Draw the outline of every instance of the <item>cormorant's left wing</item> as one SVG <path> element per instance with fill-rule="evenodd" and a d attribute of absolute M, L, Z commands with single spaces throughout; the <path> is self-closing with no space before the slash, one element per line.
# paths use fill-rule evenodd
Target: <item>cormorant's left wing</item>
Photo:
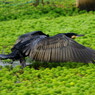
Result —
<path fill-rule="evenodd" d="M 41 31 L 33 31 L 35 32 L 30 32 L 22 35 L 17 39 L 16 44 L 20 42 L 21 42 L 21 43 L 26 41 L 29 40 L 36 35 L 43 35 L 50 36 L 46 34 Z"/>
<path fill-rule="evenodd" d="M 28 33 L 27 33 L 20 36 L 17 40 L 15 44 L 11 50 L 13 51 L 16 47 L 18 50 L 20 46 L 24 43 L 28 41 L 38 35 L 44 35 L 48 37 L 49 35 L 46 34 L 41 31 L 36 31 Z"/>

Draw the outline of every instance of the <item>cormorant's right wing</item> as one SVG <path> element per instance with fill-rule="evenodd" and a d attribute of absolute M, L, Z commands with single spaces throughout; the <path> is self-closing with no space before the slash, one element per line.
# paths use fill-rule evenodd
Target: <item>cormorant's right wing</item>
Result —
<path fill-rule="evenodd" d="M 70 38 L 69 38 L 63 34 L 58 34 L 58 35 L 51 37 L 47 37 L 40 40 L 34 45 L 30 42 L 30 44 L 26 46 L 24 53 L 26 53 L 28 55 L 34 60 L 42 61 L 47 62 L 66 62 L 70 61 L 71 63 L 71 61 L 75 62 L 79 62 L 88 63 L 93 62 L 93 61 L 95 58 L 95 51 L 80 44 Z"/>

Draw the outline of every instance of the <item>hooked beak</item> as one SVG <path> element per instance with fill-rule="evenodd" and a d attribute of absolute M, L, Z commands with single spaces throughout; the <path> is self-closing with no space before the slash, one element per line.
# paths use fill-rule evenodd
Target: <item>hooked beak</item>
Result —
<path fill-rule="evenodd" d="M 85 36 L 83 35 L 78 35 L 76 36 L 74 35 L 70 38 L 74 39 L 78 37 Z"/>
<path fill-rule="evenodd" d="M 78 35 L 75 37 L 80 37 L 85 35 Z"/>

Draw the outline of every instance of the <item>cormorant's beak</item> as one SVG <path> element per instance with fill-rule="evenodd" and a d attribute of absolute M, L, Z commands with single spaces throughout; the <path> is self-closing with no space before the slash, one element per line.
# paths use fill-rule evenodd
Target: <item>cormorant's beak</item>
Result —
<path fill-rule="evenodd" d="M 83 35 L 76 35 L 78 36 L 74 35 L 70 38 L 74 39 L 78 37 L 85 36 Z"/>
<path fill-rule="evenodd" d="M 78 35 L 75 37 L 80 37 L 85 35 Z"/>

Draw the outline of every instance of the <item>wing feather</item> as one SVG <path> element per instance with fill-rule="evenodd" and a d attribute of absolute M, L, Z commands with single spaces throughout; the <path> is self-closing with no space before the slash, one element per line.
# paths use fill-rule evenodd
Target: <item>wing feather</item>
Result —
<path fill-rule="evenodd" d="M 47 37 L 42 39 L 35 44 L 37 45 L 34 45 L 33 49 L 31 49 L 30 54 L 29 56 L 35 60 L 43 61 L 48 62 L 62 62 L 69 61 L 80 62 L 87 63 L 92 62 L 95 58 L 95 51 L 82 45 L 62 34 L 58 34 L 58 35 L 51 37 Z M 32 52 L 34 52 L 35 56 L 34 56 Z M 31 47 L 32 46 L 28 46 L 30 49 Z"/>

